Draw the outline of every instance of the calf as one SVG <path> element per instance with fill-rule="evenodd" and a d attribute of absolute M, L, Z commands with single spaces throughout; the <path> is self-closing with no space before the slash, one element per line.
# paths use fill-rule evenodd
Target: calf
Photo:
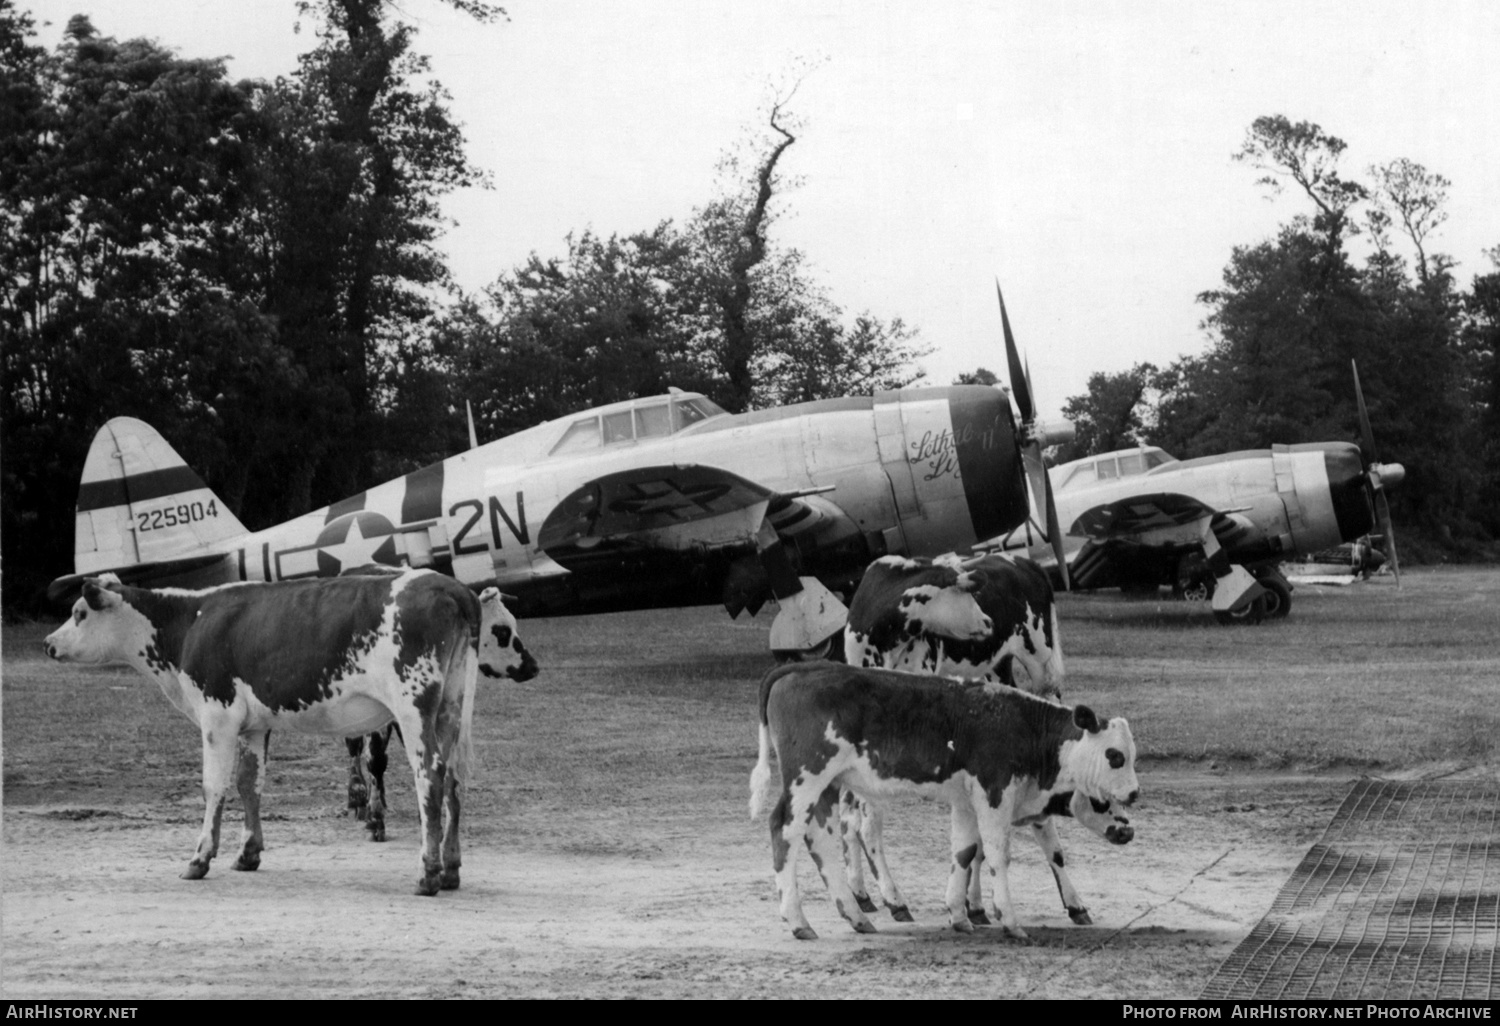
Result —
<path fill-rule="evenodd" d="M 386 838 L 385 822 L 386 798 L 384 775 L 392 735 L 401 736 L 398 724 L 394 720 L 383 729 L 369 734 L 346 738 L 346 745 L 350 760 L 347 808 L 366 824 L 371 841 L 383 842 Z M 508 678 L 519 683 L 529 680 L 538 674 L 538 664 L 522 642 L 516 629 L 517 621 L 503 603 L 504 595 L 495 588 L 488 588 L 480 596 L 481 615 L 477 639 L 480 672 L 491 678 Z M 391 572 L 383 568 L 360 568 L 345 575 L 369 575 L 373 572 Z"/>
<path fill-rule="evenodd" d="M 171 703 L 198 726 L 202 736 L 205 813 L 196 849 L 183 878 L 203 879 L 218 851 L 222 810 L 232 778 L 236 781 L 246 815 L 236 870 L 255 870 L 264 847 L 259 811 L 270 731 L 281 728 L 346 737 L 371 731 L 395 721 L 403 732 L 414 777 L 422 835 L 418 895 L 459 887 L 460 788 L 471 760 L 471 726 L 478 655 L 474 641 L 480 624 L 480 599 L 450 577 L 421 569 L 393 575 L 307 579 L 287 582 L 231 584 L 200 591 L 141 589 L 89 578 L 68 622 L 45 639 L 46 651 L 55 659 L 85 663 L 125 662 L 156 682 Z"/>
<path fill-rule="evenodd" d="M 840 913 L 859 932 L 874 932 L 846 880 L 837 831 L 838 788 L 845 787 L 866 798 L 919 793 L 945 799 L 953 809 L 952 852 L 947 898 L 951 926 L 960 931 L 973 930 L 966 909 L 967 871 L 982 843 L 992 855 L 987 864 L 994 879 L 993 904 L 996 919 L 1010 935 L 1024 939 L 1010 896 L 1007 873 L 1013 827 L 1056 812 L 1056 800 L 1070 792 L 1098 802 L 1132 804 L 1138 796 L 1133 736 L 1124 718 L 1101 722 L 1085 705 L 1072 708 L 1012 689 L 995 691 L 946 679 L 825 663 L 778 666 L 764 677 L 760 691 L 759 758 L 751 777 L 751 814 L 757 816 L 772 786 L 769 756 L 774 746 L 781 769 L 781 792 L 770 817 L 772 852 L 783 916 L 799 940 L 817 936 L 802 911 L 794 865 L 801 842 L 809 847 Z"/>
<path fill-rule="evenodd" d="M 850 666 L 877 667 L 1009 685 L 1036 694 L 1060 699 L 1064 668 L 1052 585 L 1045 571 L 1032 560 L 995 553 L 962 559 L 954 555 L 933 560 L 886 556 L 870 564 L 852 600 L 845 637 L 845 660 Z M 852 887 L 864 912 L 876 909 L 865 885 L 861 848 L 878 882 L 884 902 L 898 921 L 910 921 L 910 915 L 884 860 L 883 812 L 846 792 L 840 807 L 850 845 L 849 871 Z M 1032 832 L 1053 874 L 1066 911 L 1076 924 L 1092 922 L 1068 877 L 1056 827 L 1049 816 L 1040 818 Z M 1116 837 L 1129 821 L 1106 810 L 1095 814 L 1087 802 L 1079 802 L 1084 819 L 1108 815 L 1110 820 L 1091 824 L 1099 832 L 1114 826 Z M 987 922 L 979 898 L 981 853 L 971 872 L 972 921 Z M 955 619 L 938 611 L 963 609 L 966 602 L 990 627 L 978 635 L 967 629 L 975 616 Z M 1072 800 L 1059 800 L 1058 815 L 1075 815 Z"/>

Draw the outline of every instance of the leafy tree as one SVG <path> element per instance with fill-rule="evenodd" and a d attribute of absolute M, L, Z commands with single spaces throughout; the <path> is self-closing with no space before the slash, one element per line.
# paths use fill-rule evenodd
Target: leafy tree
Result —
<path fill-rule="evenodd" d="M 260 92 L 258 107 L 271 126 L 262 162 L 262 205 L 255 225 L 264 255 L 259 267 L 263 308 L 276 320 L 281 340 L 307 375 L 308 385 L 293 398 L 286 422 L 296 429 L 260 442 L 263 472 L 286 484 L 264 518 L 276 520 L 357 491 L 375 480 L 375 467 L 411 466 L 429 454 L 419 446 L 403 454 L 409 436 L 388 429 L 387 412 L 400 398 L 434 312 L 434 294 L 449 286 L 448 272 L 435 244 L 445 224 L 438 204 L 445 193 L 486 180 L 464 155 L 462 131 L 447 111 L 448 94 L 430 78 L 429 60 L 412 49 L 414 28 L 386 18 L 387 6 L 379 0 L 304 0 L 297 9 L 319 21 L 317 47 L 301 57 L 297 73 Z M 485 21 L 503 15 L 500 7 L 454 0 L 451 5 Z"/>
<path fill-rule="evenodd" d="M 776 213 L 773 201 L 785 184 L 780 165 L 801 127 L 786 108 L 794 89 L 778 96 L 768 109 L 769 136 L 747 155 L 733 154 L 719 164 L 731 186 L 680 226 L 666 221 L 649 231 L 604 239 L 587 231 L 567 237 L 567 256 L 547 260 L 534 253 L 525 265 L 501 277 L 480 297 L 471 297 L 442 319 L 439 350 L 454 375 L 480 394 L 478 418 L 492 437 L 582 408 L 677 387 L 702 392 L 732 411 L 905 386 L 923 375 L 911 365 L 927 351 L 900 317 L 885 322 L 866 311 L 850 319 L 813 280 L 799 251 L 775 245 L 770 233 Z"/>
<path fill-rule="evenodd" d="M 1295 215 L 1273 241 L 1235 248 L 1220 288 L 1202 293 L 1210 344 L 1205 354 L 1180 361 L 1160 374 L 1152 440 L 1183 458 L 1281 443 L 1360 437 L 1350 360 L 1357 360 L 1380 457 L 1406 466 L 1407 483 L 1390 494 L 1395 518 L 1428 544 L 1452 547 L 1473 536 L 1480 440 L 1464 406 L 1464 358 L 1457 340 L 1462 304 L 1454 288 L 1451 259 L 1430 249 L 1432 235 L 1445 219 L 1446 180 L 1407 159 L 1372 167 L 1370 187 L 1343 176 L 1337 165 L 1346 145 L 1315 125 L 1278 116 L 1256 119 L 1237 158 L 1268 172 L 1260 181 L 1276 190 L 1294 182 L 1314 207 L 1313 216 Z M 1361 211 L 1375 250 L 1361 268 L 1350 259 L 1345 242 L 1361 232 L 1356 219 Z M 1417 260 L 1414 280 L 1399 244 L 1409 244 Z"/>
<path fill-rule="evenodd" d="M 1463 299 L 1464 315 L 1462 342 L 1465 365 L 1465 386 L 1474 433 L 1474 451 L 1480 466 L 1480 477 L 1475 496 L 1476 515 L 1491 537 L 1500 537 L 1500 245 L 1486 252 L 1496 269 L 1475 277 L 1470 291 Z"/>
<path fill-rule="evenodd" d="M 182 441 L 183 452 L 215 481 L 231 463 L 219 442 L 221 417 L 212 399 L 252 382 L 257 390 L 283 370 L 270 323 L 240 293 L 248 257 L 243 241 L 230 227 L 244 208 L 246 156 L 255 121 L 246 90 L 226 82 L 220 62 L 178 59 L 152 42 L 101 37 L 85 16 L 74 17 L 55 58 L 21 42 L 31 24 L 0 8 L 0 36 L 17 61 L 6 61 L 6 140 L 0 214 L 9 229 L 0 260 L 0 303 L 4 327 L 5 546 L 9 566 L 48 574 L 69 565 L 78 470 L 94 431 L 109 414 L 143 415 Z M 32 585 L 23 580 L 7 577 L 7 596 Z"/>
<path fill-rule="evenodd" d="M 1158 369 L 1150 363 L 1139 363 L 1129 370 L 1113 374 L 1095 373 L 1089 376 L 1087 395 L 1068 398 L 1063 407 L 1063 416 L 1073 423 L 1076 432 L 1073 441 L 1058 446 L 1054 454 L 1055 462 L 1064 463 L 1087 456 L 1125 448 L 1143 443 L 1147 393 L 1154 383 Z"/>
<path fill-rule="evenodd" d="M 995 373 L 983 367 L 978 367 L 975 371 L 960 373 L 954 380 L 955 385 L 968 385 L 973 384 L 993 386 L 999 384 L 999 378 Z"/>

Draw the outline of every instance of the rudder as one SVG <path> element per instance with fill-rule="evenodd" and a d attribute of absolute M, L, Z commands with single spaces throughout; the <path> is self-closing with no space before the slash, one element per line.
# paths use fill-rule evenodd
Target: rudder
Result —
<path fill-rule="evenodd" d="M 75 534 L 75 571 L 83 574 L 224 551 L 226 541 L 248 534 L 237 518 L 153 427 L 135 418 L 122 417 L 109 420 L 95 435 L 84 466 L 76 511 Z"/>

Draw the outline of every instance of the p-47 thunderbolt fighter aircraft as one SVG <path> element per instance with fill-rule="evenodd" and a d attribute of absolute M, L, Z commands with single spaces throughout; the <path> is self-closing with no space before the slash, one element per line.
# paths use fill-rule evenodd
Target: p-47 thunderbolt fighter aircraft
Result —
<path fill-rule="evenodd" d="M 1082 589 L 1171 587 L 1187 597 L 1209 598 L 1220 621 L 1284 617 L 1290 610 L 1290 587 L 1276 567 L 1282 562 L 1364 537 L 1379 521 L 1390 562 L 1400 581 L 1385 489 L 1404 479 L 1403 466 L 1379 462 L 1355 370 L 1363 443 L 1328 442 L 1287 445 L 1180 461 L 1150 445 L 1088 457 L 1049 470 L 1059 521 L 1068 526 L 1064 546 L 1071 585 Z M 1033 522 L 1003 539 L 1002 549 L 1029 549 L 1043 533 Z"/>
<path fill-rule="evenodd" d="M 128 583 L 193 585 L 334 575 L 365 564 L 437 568 L 474 587 L 497 585 L 524 616 L 722 602 L 732 615 L 777 600 L 770 646 L 786 655 L 823 654 L 846 620 L 837 591 L 851 590 L 870 561 L 884 554 L 939 555 L 1005 534 L 1029 519 L 1027 467 L 1040 468 L 1040 448 L 1071 436 L 1071 425 L 1048 430 L 1030 416 L 1029 386 L 1013 372 L 1023 416 L 1018 424 L 1005 391 L 983 385 L 909 389 L 730 415 L 701 395 L 676 391 L 580 412 L 477 447 L 276 527 L 249 532 L 151 426 L 128 417 L 111 420 L 98 432 L 85 464 L 77 509 L 74 574 L 53 583 L 54 597 L 72 591 L 83 577 L 112 571 Z M 1020 366 L 1007 325 L 1006 342 L 1013 371 Z"/>

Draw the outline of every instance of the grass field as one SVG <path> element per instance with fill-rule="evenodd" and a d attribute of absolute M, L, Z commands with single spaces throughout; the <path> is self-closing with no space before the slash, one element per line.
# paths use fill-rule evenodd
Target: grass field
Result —
<path fill-rule="evenodd" d="M 465 889 L 437 900 L 407 897 L 416 866 L 410 770 L 392 753 L 390 844 L 370 845 L 342 811 L 347 762 L 337 739 L 274 735 L 266 791 L 268 858 L 258 874 L 234 874 L 223 857 L 204 884 L 177 881 L 202 816 L 198 733 L 134 670 L 55 665 L 40 650 L 50 624 L 7 625 L 3 634 L 5 995 L 256 996 L 262 977 L 217 963 L 210 938 L 265 937 L 267 962 L 293 994 L 440 996 L 823 994 L 833 972 L 849 995 L 965 992 L 998 996 L 1190 996 L 1255 919 L 1336 804 L 1349 775 L 1439 773 L 1495 764 L 1500 713 L 1500 568 L 1410 570 L 1399 592 L 1388 577 L 1342 589 L 1298 587 L 1286 621 L 1221 628 L 1203 605 L 1076 594 L 1060 599 L 1068 699 L 1132 721 L 1147 795 L 1135 844 L 1109 851 L 1072 827 L 1063 839 L 1101 928 L 1070 927 L 1038 865 L 1035 897 L 1017 899 L 1037 947 L 955 940 L 939 926 L 947 815 L 917 803 L 898 810 L 892 864 L 918 911 L 918 926 L 857 939 L 835 920 L 814 877 L 803 884 L 822 947 L 796 946 L 776 919 L 764 823 L 747 820 L 747 776 L 754 761 L 757 681 L 768 666 L 769 613 L 735 622 L 711 608 L 523 621 L 520 629 L 543 671 L 525 686 L 481 681 L 475 720 L 480 765 L 465 800 Z M 463 936 L 486 954 L 464 973 L 471 989 L 436 984 L 334 923 L 397 910 L 434 945 L 416 964 L 439 967 L 450 936 Z M 1180 896 L 1194 894 L 1207 927 L 1146 929 Z M 290 928 L 307 934 L 315 949 L 278 960 L 272 938 Z M 973 990 L 972 969 L 999 956 L 1010 969 Z M 227 900 L 241 919 L 207 926 Z M 1320 778 L 1276 789 L 1290 769 Z"/>

